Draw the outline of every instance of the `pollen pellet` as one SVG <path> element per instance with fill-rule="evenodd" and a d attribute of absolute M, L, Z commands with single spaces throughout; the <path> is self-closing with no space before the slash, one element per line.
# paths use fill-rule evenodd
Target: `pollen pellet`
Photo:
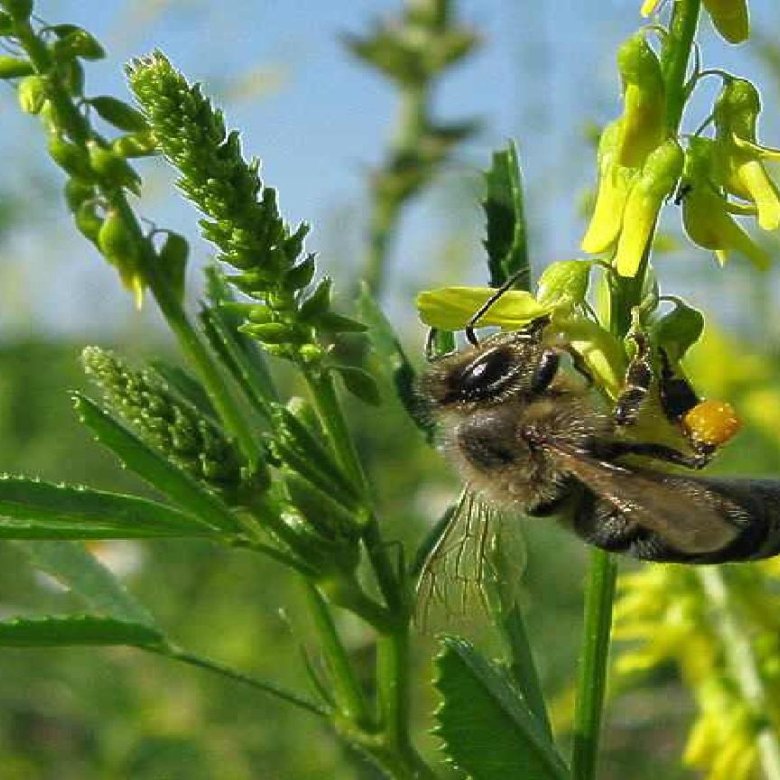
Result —
<path fill-rule="evenodd" d="M 698 404 L 685 415 L 683 423 L 687 431 L 695 441 L 712 446 L 721 446 L 733 437 L 741 427 L 741 423 L 733 407 L 727 402 L 715 400 L 707 400 Z"/>

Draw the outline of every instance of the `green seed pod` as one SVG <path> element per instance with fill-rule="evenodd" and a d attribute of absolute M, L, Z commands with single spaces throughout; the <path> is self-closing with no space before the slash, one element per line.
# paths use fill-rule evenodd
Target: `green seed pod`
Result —
<path fill-rule="evenodd" d="M 145 281 L 138 268 L 139 250 L 136 237 L 119 213 L 112 209 L 108 211 L 98 233 L 97 240 L 98 247 L 108 262 L 115 266 L 119 273 L 123 286 L 134 294 L 136 305 L 139 309 L 142 303 Z"/>
<path fill-rule="evenodd" d="M 29 76 L 35 72 L 31 62 L 25 59 L 6 55 L 0 55 L 0 79 L 8 79 Z"/>
<path fill-rule="evenodd" d="M 0 3 L 7 13 L 15 20 L 20 21 L 24 21 L 29 18 L 32 12 L 33 4 L 33 0 L 0 0 Z"/>
<path fill-rule="evenodd" d="M 140 188 L 140 177 L 125 159 L 94 141 L 88 141 L 89 162 L 93 170 L 109 183 L 119 187 L 125 187 L 138 195 Z"/>
<path fill-rule="evenodd" d="M 54 56 L 58 59 L 76 57 L 89 60 L 97 60 L 105 58 L 105 51 L 96 39 L 84 29 L 69 25 L 60 25 L 56 28 L 61 31 L 69 27 L 74 28 L 62 36 L 53 45 Z"/>
<path fill-rule="evenodd" d="M 245 315 L 249 322 L 258 324 L 271 322 L 273 318 L 273 311 L 268 307 L 262 304 L 248 304 L 248 308 L 245 312 Z"/>
<path fill-rule="evenodd" d="M 171 231 L 167 233 L 165 241 L 158 254 L 159 264 L 164 276 L 180 303 L 184 298 L 186 266 L 189 252 L 189 246 L 187 240 L 179 234 Z"/>
<path fill-rule="evenodd" d="M 77 229 L 87 238 L 92 242 L 97 243 L 104 220 L 98 210 L 97 204 L 93 201 L 87 201 L 80 204 L 75 211 L 74 218 Z"/>
<path fill-rule="evenodd" d="M 46 82 L 43 77 L 36 75 L 31 75 L 23 79 L 18 85 L 17 94 L 19 104 L 22 111 L 26 113 L 35 115 L 39 113 L 43 107 L 47 99 Z"/>
<path fill-rule="evenodd" d="M 152 132 L 147 132 L 137 133 L 121 136 L 112 142 L 111 147 L 114 152 L 122 157 L 127 158 L 150 156 L 158 152 L 158 148 Z"/>
<path fill-rule="evenodd" d="M 116 98 L 109 96 L 99 96 L 89 99 L 88 103 L 93 107 L 101 118 L 121 130 L 132 133 L 145 132 L 149 130 L 148 122 L 142 113 L 128 104 Z"/>
<path fill-rule="evenodd" d="M 48 148 L 49 153 L 57 164 L 72 176 L 89 181 L 94 180 L 94 175 L 87 152 L 80 146 L 65 140 L 60 136 L 55 134 L 50 137 Z"/>
<path fill-rule="evenodd" d="M 96 194 L 96 190 L 93 185 L 76 178 L 70 178 L 66 183 L 64 190 L 65 199 L 70 212 L 75 213 L 82 204 L 86 201 L 94 198 Z"/>

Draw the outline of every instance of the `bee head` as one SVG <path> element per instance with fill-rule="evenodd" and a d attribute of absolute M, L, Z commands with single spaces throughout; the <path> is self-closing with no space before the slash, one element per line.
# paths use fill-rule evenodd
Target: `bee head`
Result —
<path fill-rule="evenodd" d="M 544 350 L 538 333 L 527 331 L 519 331 L 514 333 L 498 334 L 478 344 L 435 360 L 420 382 L 420 392 L 433 409 L 466 404 L 488 404 L 499 403 L 516 394 L 533 394 L 535 379 Z"/>

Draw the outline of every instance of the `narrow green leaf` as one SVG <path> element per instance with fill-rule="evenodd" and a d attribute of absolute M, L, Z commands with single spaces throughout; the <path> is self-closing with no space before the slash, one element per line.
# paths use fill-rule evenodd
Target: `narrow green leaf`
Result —
<path fill-rule="evenodd" d="M 87 615 L 70 615 L 66 616 L 49 616 L 30 618 L 17 618 L 0 622 L 0 646 L 13 647 L 47 647 L 85 645 L 127 645 L 145 648 L 157 647 L 165 643 L 163 637 L 157 630 L 147 625 L 110 618 Z"/>
<path fill-rule="evenodd" d="M 83 423 L 88 426 L 98 441 L 116 454 L 126 466 L 183 508 L 213 527 L 228 531 L 238 530 L 238 523 L 226 505 L 204 486 L 169 462 L 90 399 L 79 393 L 73 393 L 75 409 Z"/>
<path fill-rule="evenodd" d="M 488 267 L 491 287 L 498 287 L 513 274 L 522 272 L 516 287 L 530 290 L 530 269 L 527 244 L 527 233 L 522 186 L 522 177 L 515 145 L 511 141 L 505 149 L 493 153 L 491 169 L 485 173 L 486 195 L 483 207 L 486 217 L 487 236 L 484 244 L 488 254 Z"/>
<path fill-rule="evenodd" d="M 446 754 L 474 780 L 504 780 L 517 777 L 526 780 L 564 780 L 570 776 L 554 745 L 550 742 L 522 696 L 515 690 L 504 673 L 486 660 L 466 641 L 455 637 L 445 637 L 443 650 L 436 660 L 438 674 L 436 686 L 445 698 L 437 713 L 437 734 L 444 740 Z"/>
<path fill-rule="evenodd" d="M 200 536 L 213 534 L 216 530 L 196 518 L 164 505 L 146 499 L 94 490 L 89 488 L 60 485 L 25 478 L 0 475 L 0 516 L 0 538 L 72 538 L 139 538 L 163 536 Z"/>
<path fill-rule="evenodd" d="M 203 308 L 199 315 L 205 333 L 213 350 L 217 353 L 246 398 L 259 415 L 267 421 L 270 417 L 269 404 L 277 397 L 272 382 L 257 342 L 248 338 L 229 322 L 230 315 L 226 312 L 212 308 Z"/>
<path fill-rule="evenodd" d="M 155 620 L 145 607 L 133 597 L 116 577 L 81 544 L 72 542 L 38 541 L 34 542 L 14 542 L 15 546 L 26 554 L 33 566 L 46 573 L 67 588 L 94 612 L 129 622 L 155 626 Z"/>

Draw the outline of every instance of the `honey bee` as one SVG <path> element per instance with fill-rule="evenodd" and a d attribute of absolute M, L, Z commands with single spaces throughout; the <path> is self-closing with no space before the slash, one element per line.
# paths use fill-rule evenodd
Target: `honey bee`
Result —
<path fill-rule="evenodd" d="M 635 333 L 636 355 L 628 366 L 625 387 L 612 410 L 600 402 L 592 390 L 561 364 L 563 348 L 548 339 L 549 318 L 540 318 L 521 331 L 497 333 L 479 342 L 473 328 L 495 297 L 474 316 L 465 332 L 471 343 L 460 351 L 434 358 L 419 382 L 419 391 L 437 427 L 441 449 L 459 471 L 469 489 L 497 506 L 529 516 L 556 516 L 586 542 L 606 550 L 650 561 L 702 564 L 762 559 L 780 553 L 780 480 L 701 477 L 670 471 L 670 464 L 695 469 L 705 465 L 715 448 L 704 445 L 689 454 L 662 444 L 635 440 L 625 434 L 644 406 L 652 381 L 662 382 L 659 393 L 668 416 L 678 419 L 699 400 L 685 380 L 673 376 L 667 364 L 660 378 L 655 377 L 650 345 L 642 333 Z"/>

